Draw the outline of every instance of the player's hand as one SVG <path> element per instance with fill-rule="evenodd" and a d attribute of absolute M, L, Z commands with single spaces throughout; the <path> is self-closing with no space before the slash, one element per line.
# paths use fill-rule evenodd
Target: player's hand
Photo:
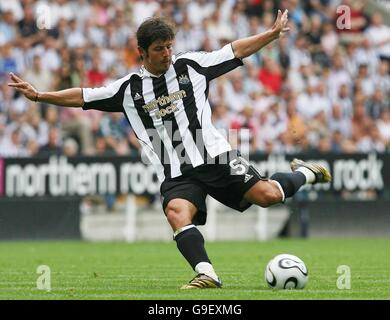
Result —
<path fill-rule="evenodd" d="M 272 31 L 279 37 L 283 35 L 284 33 L 289 31 L 290 29 L 291 28 L 287 27 L 288 19 L 288 10 L 286 9 L 282 14 L 281 10 L 278 10 L 278 14 L 275 22 L 272 28 Z"/>
<path fill-rule="evenodd" d="M 24 81 L 11 72 L 10 77 L 13 82 L 12 83 L 8 83 L 8 86 L 13 87 L 19 92 L 23 94 L 24 96 L 30 100 L 35 101 L 36 101 L 38 92 L 37 91 L 30 83 Z"/>

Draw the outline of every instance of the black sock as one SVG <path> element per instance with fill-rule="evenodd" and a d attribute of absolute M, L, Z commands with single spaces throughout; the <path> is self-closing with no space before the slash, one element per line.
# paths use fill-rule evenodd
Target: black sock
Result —
<path fill-rule="evenodd" d="M 211 263 L 207 255 L 204 245 L 204 239 L 201 233 L 196 227 L 192 227 L 179 233 L 175 238 L 179 250 L 184 257 L 189 263 L 194 270 L 196 265 L 200 262 L 206 262 Z"/>
<path fill-rule="evenodd" d="M 296 171 L 292 173 L 276 173 L 269 178 L 276 181 L 281 185 L 281 186 L 284 192 L 286 198 L 293 196 L 299 189 L 302 185 L 306 184 L 306 178 L 304 174 L 298 171 Z"/>

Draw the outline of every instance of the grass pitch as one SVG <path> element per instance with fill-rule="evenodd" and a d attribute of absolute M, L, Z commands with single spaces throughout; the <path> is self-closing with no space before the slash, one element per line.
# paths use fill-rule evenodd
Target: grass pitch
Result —
<path fill-rule="evenodd" d="M 265 242 L 210 242 L 206 244 L 211 259 L 224 284 L 224 289 L 204 290 L 179 290 L 178 288 L 193 277 L 194 273 L 179 253 L 174 242 L 114 243 L 93 243 L 73 241 L 21 242 L 0 242 L 0 299 L 137 299 L 148 300 L 161 299 L 165 300 L 196 299 L 218 300 L 313 299 L 390 299 L 390 239 L 311 239 L 307 240 L 277 240 Z M 309 270 L 309 282 L 304 290 L 270 290 L 264 280 L 264 269 L 268 261 L 278 253 L 288 253 L 296 255 L 303 259 Z M 51 291 L 40 290 L 36 287 L 39 276 L 36 269 L 41 265 L 48 265 L 51 273 Z M 339 290 L 336 284 L 338 277 L 337 268 L 341 265 L 348 265 L 351 271 L 351 289 Z"/>

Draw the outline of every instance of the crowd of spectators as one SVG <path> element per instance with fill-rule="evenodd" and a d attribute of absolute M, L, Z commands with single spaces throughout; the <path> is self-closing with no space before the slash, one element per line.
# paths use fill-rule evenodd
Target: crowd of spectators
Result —
<path fill-rule="evenodd" d="M 138 55 L 135 32 L 139 24 L 146 18 L 153 15 L 164 15 L 176 26 L 176 39 L 174 49 L 176 53 L 192 50 L 213 51 L 236 39 L 263 32 L 272 26 L 277 9 L 288 9 L 290 32 L 245 60 L 243 66 L 217 79 L 210 84 L 209 97 L 213 113 L 213 120 L 217 128 L 229 130 L 247 129 L 251 133 L 247 137 L 250 150 L 265 153 L 327 152 L 344 153 L 367 152 L 390 152 L 390 27 L 384 23 L 381 13 L 365 14 L 364 1 L 353 0 L 249 0 L 245 1 L 225 0 L 177 0 L 173 1 L 81 0 L 0 0 L 0 157 L 46 156 L 51 154 L 80 155 L 119 155 L 138 154 L 139 148 L 136 137 L 122 114 L 84 111 L 79 108 L 63 108 L 29 101 L 7 86 L 9 71 L 19 75 L 40 91 L 51 91 L 74 87 L 96 87 L 105 85 L 131 72 L 138 71 L 142 63 Z M 345 12 L 337 9 L 342 5 L 349 7 L 351 21 L 346 20 Z M 242 136 L 236 143 L 244 143 Z"/>

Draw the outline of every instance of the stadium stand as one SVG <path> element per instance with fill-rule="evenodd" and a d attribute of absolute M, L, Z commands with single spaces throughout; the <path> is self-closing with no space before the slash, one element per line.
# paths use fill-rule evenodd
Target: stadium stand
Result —
<path fill-rule="evenodd" d="M 210 98 L 215 113 L 219 112 L 219 104 L 226 106 L 223 126 L 229 128 L 244 128 L 250 126 L 255 138 L 250 151 L 286 153 L 315 149 L 321 152 L 389 152 L 390 140 L 389 104 L 390 84 L 389 68 L 390 48 L 390 27 L 384 23 L 381 14 L 366 15 L 364 1 L 166 1 L 162 2 L 140 1 L 50 1 L 1 1 L 0 40 L 1 116 L 0 139 L 0 157 L 35 156 L 48 141 L 52 126 L 59 127 L 57 146 L 63 147 L 65 139 L 72 138 L 79 144 L 78 151 L 81 155 L 110 154 L 137 153 L 137 145 L 131 131 L 124 122 L 113 136 L 108 132 L 112 118 L 95 111 L 77 111 L 59 108 L 57 120 L 48 124 L 47 115 L 51 106 L 33 103 L 21 98 L 6 85 L 8 72 L 19 74 L 40 90 L 56 90 L 73 86 L 98 87 L 139 68 L 140 62 L 137 54 L 134 30 L 143 18 L 155 14 L 170 17 L 177 28 L 176 52 L 217 49 L 226 42 L 264 30 L 272 24 L 273 12 L 276 7 L 289 9 L 292 30 L 286 38 L 267 47 L 256 55 L 245 60 L 245 67 L 214 82 L 210 90 Z M 336 5 L 351 5 L 354 28 L 343 30 L 336 27 Z M 50 19 L 41 30 L 35 22 L 42 18 L 42 12 L 50 12 Z M 295 143 L 305 136 L 309 140 L 303 144 Z"/>

